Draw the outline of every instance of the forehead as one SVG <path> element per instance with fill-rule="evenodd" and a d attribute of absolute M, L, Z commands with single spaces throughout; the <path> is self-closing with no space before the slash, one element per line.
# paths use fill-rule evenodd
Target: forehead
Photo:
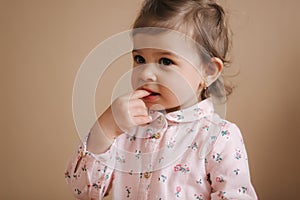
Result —
<path fill-rule="evenodd" d="M 177 55 L 178 56 L 183 58 L 193 64 L 196 64 L 200 62 L 200 57 L 197 50 L 197 45 L 194 40 L 193 40 L 187 36 L 181 33 L 173 31 L 163 31 L 165 32 L 155 33 L 145 33 L 147 32 L 139 33 L 135 33 L 133 36 L 133 48 L 135 52 L 135 50 L 146 49 L 157 49 L 158 51 Z"/>

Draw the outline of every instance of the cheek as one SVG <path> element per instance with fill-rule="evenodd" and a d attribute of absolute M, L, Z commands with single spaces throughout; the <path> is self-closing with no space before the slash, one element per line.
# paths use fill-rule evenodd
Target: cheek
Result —
<path fill-rule="evenodd" d="M 194 74 L 196 75 L 192 77 L 191 76 L 190 83 L 191 87 L 196 91 L 198 91 L 199 87 L 202 81 L 203 82 L 204 82 L 203 78 L 199 75 Z"/>
<path fill-rule="evenodd" d="M 194 72 L 196 73 L 182 74 L 182 76 L 177 79 L 173 85 L 176 87 L 173 88 L 173 93 L 175 93 L 177 97 L 177 98 L 181 103 L 184 102 L 194 99 L 194 100 L 198 100 L 199 95 L 199 85 L 202 80 L 200 75 L 197 74 L 199 73 Z"/>
<path fill-rule="evenodd" d="M 139 86 L 138 80 L 139 80 L 137 71 L 136 70 L 132 70 L 131 77 L 131 85 L 134 90 L 136 90 Z"/>
<path fill-rule="evenodd" d="M 185 72 L 189 72 L 184 74 L 184 75 L 190 86 L 194 91 L 197 91 L 201 82 L 204 82 L 204 80 L 202 76 L 200 75 L 199 71 L 198 71 L 195 69 L 188 71 Z"/>
<path fill-rule="evenodd" d="M 181 99 L 185 97 L 193 95 L 195 92 L 195 90 L 196 84 L 191 84 L 190 80 L 188 78 L 190 77 L 186 77 L 183 75 L 176 74 L 178 75 L 174 76 L 173 76 L 168 79 L 167 79 L 164 81 L 163 82 L 165 86 L 170 91 L 179 98 Z"/>

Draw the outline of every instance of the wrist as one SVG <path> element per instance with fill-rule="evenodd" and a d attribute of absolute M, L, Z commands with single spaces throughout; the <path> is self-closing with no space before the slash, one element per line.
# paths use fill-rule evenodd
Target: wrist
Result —
<path fill-rule="evenodd" d="M 119 135 L 122 134 L 123 131 L 120 129 L 115 120 L 112 111 L 111 106 L 98 118 L 98 122 L 103 132 L 108 138 L 113 140 L 115 138 Z"/>
<path fill-rule="evenodd" d="M 112 113 L 110 108 L 108 108 L 98 119 L 93 126 L 90 131 L 90 133 L 87 142 L 87 147 L 88 151 L 92 152 L 97 154 L 105 152 L 111 145 L 116 137 L 122 133 L 121 129 L 117 126 L 113 118 Z"/>

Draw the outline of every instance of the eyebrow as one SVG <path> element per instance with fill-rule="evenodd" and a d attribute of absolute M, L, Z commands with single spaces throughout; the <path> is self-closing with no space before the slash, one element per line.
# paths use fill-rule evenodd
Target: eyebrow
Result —
<path fill-rule="evenodd" d="M 167 51 L 161 50 L 157 50 L 159 51 L 154 53 L 160 55 L 164 55 L 171 56 L 176 58 L 180 58 L 177 54 Z M 132 52 L 133 53 L 138 53 L 139 55 L 140 52 L 141 51 L 137 49 L 133 49 Z"/>
<path fill-rule="evenodd" d="M 139 50 L 134 49 L 133 48 L 132 53 L 139 53 Z"/>

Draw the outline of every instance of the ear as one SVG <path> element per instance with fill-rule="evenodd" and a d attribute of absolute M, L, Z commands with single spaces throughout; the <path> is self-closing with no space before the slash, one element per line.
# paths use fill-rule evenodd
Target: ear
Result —
<path fill-rule="evenodd" d="M 211 58 L 211 62 L 206 65 L 205 70 L 206 84 L 207 88 L 209 86 L 218 79 L 221 74 L 221 73 L 223 69 L 223 64 L 222 60 L 216 57 L 212 57 L 214 58 Z"/>

